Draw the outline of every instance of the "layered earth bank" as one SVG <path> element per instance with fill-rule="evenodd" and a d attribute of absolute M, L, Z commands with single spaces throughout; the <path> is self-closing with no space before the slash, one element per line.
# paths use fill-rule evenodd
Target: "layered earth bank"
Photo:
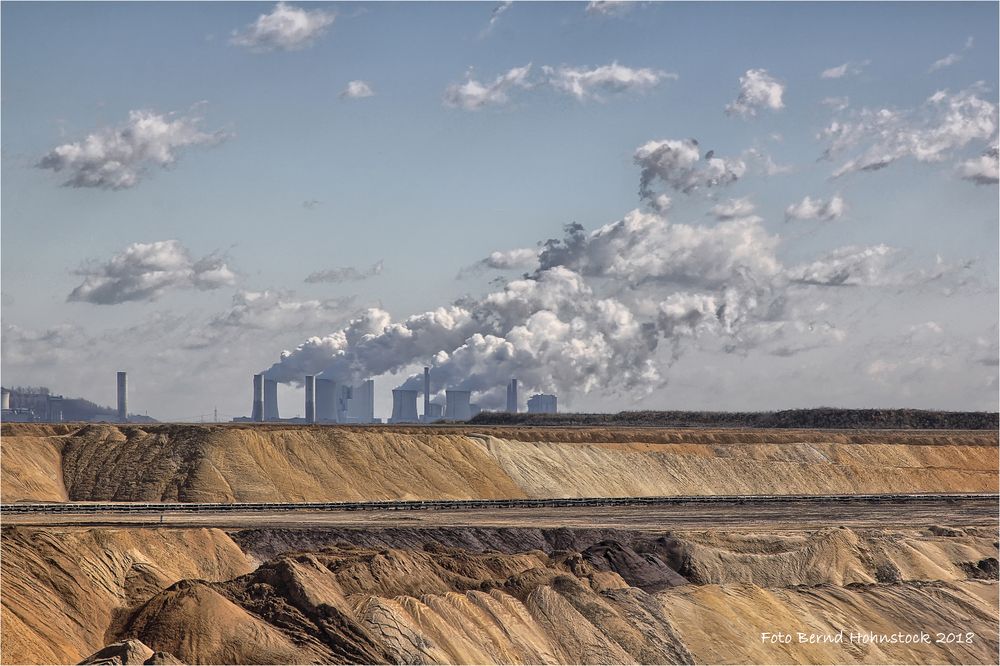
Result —
<path fill-rule="evenodd" d="M 410 499 L 463 499 L 698 495 L 959 492 L 995 492 L 997 487 L 997 433 L 989 431 L 871 431 L 542 428 L 255 426 L 192 425 L 120 426 L 112 425 L 54 426 L 4 424 L 2 443 L 2 501 L 304 502 Z"/>
<path fill-rule="evenodd" d="M 469 527 L 458 522 L 432 527 L 304 527 L 240 529 L 144 526 L 76 526 L 5 524 L 0 541 L 0 658 L 6 663 L 997 663 L 998 531 L 993 520 L 969 519 L 942 502 L 933 519 L 900 514 L 878 529 L 830 525 L 810 529 L 758 520 L 752 527 L 616 528 Z M 997 436 L 995 432 L 676 430 L 665 429 L 402 427 L 4 425 L 2 444 L 2 501 L 137 501 L 264 502 L 440 498 L 518 498 L 685 495 L 997 492 Z M 928 641 L 882 642 L 865 637 L 923 634 Z M 787 643 L 767 640 L 775 632 L 796 637 Z"/>

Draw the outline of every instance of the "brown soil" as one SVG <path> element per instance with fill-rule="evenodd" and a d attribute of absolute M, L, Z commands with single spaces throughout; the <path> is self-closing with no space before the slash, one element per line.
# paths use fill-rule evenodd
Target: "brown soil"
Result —
<path fill-rule="evenodd" d="M 588 429 L 579 428 L 353 427 L 261 425 L 48 426 L 4 424 L 2 501 L 107 501 L 276 502 L 398 499 L 629 496 L 688 494 L 814 494 L 921 492 L 994 492 L 998 486 L 996 432 L 966 432 L 738 430 Z"/>
<path fill-rule="evenodd" d="M 74 663 L 112 643 L 133 640 L 134 651 L 189 663 L 793 663 L 995 663 L 997 655 L 996 527 L 939 527 L 898 531 L 830 529 L 769 534 L 711 530 L 654 535 L 604 531 L 485 529 L 280 531 L 256 530 L 227 534 L 216 531 L 4 528 L 3 663 Z M 841 629 L 866 633 L 973 632 L 971 644 L 771 644 L 760 641 L 761 632 L 835 634 Z M 267 555 L 255 570 L 249 561 Z M 970 566 L 992 559 L 992 566 Z"/>

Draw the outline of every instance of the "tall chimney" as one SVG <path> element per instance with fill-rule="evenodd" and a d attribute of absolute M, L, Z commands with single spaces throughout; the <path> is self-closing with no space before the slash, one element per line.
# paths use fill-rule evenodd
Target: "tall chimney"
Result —
<path fill-rule="evenodd" d="M 117 410 L 118 422 L 123 423 L 127 423 L 127 375 L 125 371 L 119 371 L 117 374 Z"/>
<path fill-rule="evenodd" d="M 424 422 L 427 423 L 429 418 L 430 404 L 430 376 L 429 367 L 424 366 L 424 387 L 423 414 Z"/>
<path fill-rule="evenodd" d="M 264 420 L 263 400 L 263 388 L 264 380 L 263 373 L 253 374 L 253 387 L 252 420 L 256 422 L 260 422 Z"/>
<path fill-rule="evenodd" d="M 516 378 L 512 378 L 509 383 L 507 389 L 507 396 L 506 411 L 510 413 L 517 413 L 518 403 L 518 397 L 517 393 L 518 385 L 518 381 Z"/>
<path fill-rule="evenodd" d="M 305 378 L 305 418 L 307 423 L 315 423 L 315 375 L 307 375 Z"/>

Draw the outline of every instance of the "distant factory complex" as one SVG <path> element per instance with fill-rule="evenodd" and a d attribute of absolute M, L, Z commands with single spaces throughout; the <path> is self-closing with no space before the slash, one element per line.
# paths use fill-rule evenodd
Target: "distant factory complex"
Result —
<path fill-rule="evenodd" d="M 368 379 L 354 385 L 312 375 L 304 376 L 304 417 L 283 418 L 279 415 L 277 381 L 259 373 L 252 376 L 253 397 L 250 417 L 234 417 L 236 422 L 286 422 L 340 424 L 374 424 L 384 422 L 374 414 L 374 380 Z M 128 410 L 128 379 L 126 371 L 118 371 L 116 377 L 117 409 L 112 413 L 109 408 L 103 408 L 91 415 L 64 415 L 64 397 L 45 392 L 17 393 L 2 388 L 2 422 L 60 422 L 67 420 L 111 421 L 126 423 L 131 419 L 149 421 L 148 417 L 130 416 Z M 430 367 L 423 369 L 423 389 L 396 388 L 392 390 L 392 411 L 387 423 L 433 423 L 437 421 L 468 421 L 481 412 L 480 405 L 471 402 L 472 391 L 458 388 L 446 388 L 444 404 L 433 401 Z M 527 412 L 532 413 L 557 413 L 556 395 L 536 394 L 527 399 Z M 506 388 L 506 412 L 515 413 L 519 412 L 518 379 L 511 379 Z M 418 414 L 417 402 L 422 393 L 423 412 Z"/>
<path fill-rule="evenodd" d="M 368 379 L 355 386 L 311 375 L 304 376 L 304 418 L 280 419 L 277 403 L 277 380 L 268 379 L 262 372 L 252 378 L 253 395 L 251 416 L 233 419 L 237 421 L 270 422 L 278 421 L 316 423 L 367 424 L 383 422 L 374 413 L 374 380 Z M 392 411 L 387 423 L 431 423 L 442 420 L 455 421 L 468 421 L 481 411 L 480 405 L 471 402 L 472 391 L 460 389 L 445 389 L 445 404 L 432 401 L 431 368 L 425 367 L 423 373 L 423 389 L 396 388 L 392 390 Z M 555 395 L 537 394 L 527 400 L 528 413 L 557 413 L 557 399 Z M 506 411 L 512 413 L 518 412 L 518 379 L 511 379 L 506 390 Z M 423 411 L 418 413 L 417 402 L 423 393 Z"/>

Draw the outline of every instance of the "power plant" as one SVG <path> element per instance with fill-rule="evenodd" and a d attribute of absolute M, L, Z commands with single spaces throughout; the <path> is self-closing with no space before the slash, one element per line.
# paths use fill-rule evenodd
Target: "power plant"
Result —
<path fill-rule="evenodd" d="M 280 419 L 278 415 L 277 380 L 267 379 L 263 373 L 253 375 L 253 404 L 251 418 L 239 417 L 233 420 L 263 422 L 274 421 L 328 424 L 369 424 L 382 422 L 374 417 L 374 380 L 368 379 L 354 386 L 321 375 L 308 375 L 303 378 L 305 403 L 304 417 Z M 423 367 L 422 389 L 410 388 L 392 389 L 392 411 L 388 423 L 432 423 L 443 419 L 453 421 L 468 421 L 481 412 L 480 405 L 471 403 L 472 391 L 455 388 L 445 390 L 445 404 L 432 402 L 431 367 Z M 528 399 L 528 413 L 555 413 L 557 400 L 555 395 L 537 394 Z M 519 382 L 513 377 L 506 386 L 506 412 L 517 413 Z M 418 414 L 416 401 L 423 392 L 423 413 Z"/>
<path fill-rule="evenodd" d="M 124 371 L 117 371 L 117 417 L 119 423 L 127 423 L 127 373 Z"/>

